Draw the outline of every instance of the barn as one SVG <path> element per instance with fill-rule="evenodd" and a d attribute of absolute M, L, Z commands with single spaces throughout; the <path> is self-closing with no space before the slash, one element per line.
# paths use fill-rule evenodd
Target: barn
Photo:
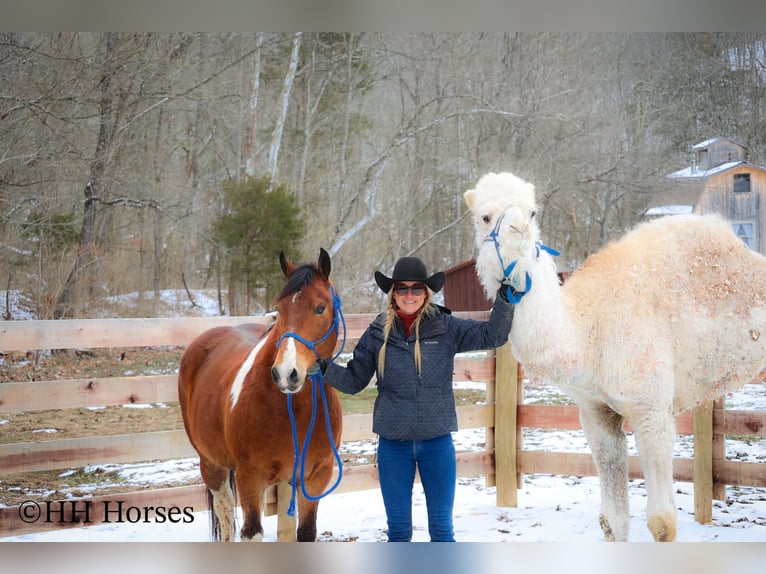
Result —
<path fill-rule="evenodd" d="M 693 145 L 691 165 L 667 175 L 664 186 L 653 196 L 648 207 L 643 213 L 644 219 L 670 214 L 691 213 L 700 214 L 717 213 L 729 221 L 734 232 L 752 249 L 766 256 L 766 215 L 762 206 L 766 203 L 766 167 L 751 164 L 747 159 L 748 155 L 747 146 L 733 138 L 717 137 Z"/>
<path fill-rule="evenodd" d="M 491 309 L 493 301 L 487 298 L 477 276 L 474 258 L 454 266 L 445 271 L 446 278 L 443 291 L 444 299 L 444 305 L 452 311 L 482 311 Z M 563 284 L 571 272 L 568 268 L 560 267 L 558 271 L 559 280 Z"/>

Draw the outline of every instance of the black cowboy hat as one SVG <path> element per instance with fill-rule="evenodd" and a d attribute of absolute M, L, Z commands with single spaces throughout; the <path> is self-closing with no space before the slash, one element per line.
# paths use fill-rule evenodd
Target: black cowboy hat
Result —
<path fill-rule="evenodd" d="M 421 282 L 428 286 L 433 292 L 437 292 L 442 289 L 446 278 L 444 272 L 438 272 L 428 277 L 425 265 L 418 257 L 402 257 L 395 264 L 392 276 L 388 277 L 376 270 L 374 275 L 376 282 L 379 287 L 384 293 L 388 293 L 395 282 L 404 281 L 416 281 Z"/>

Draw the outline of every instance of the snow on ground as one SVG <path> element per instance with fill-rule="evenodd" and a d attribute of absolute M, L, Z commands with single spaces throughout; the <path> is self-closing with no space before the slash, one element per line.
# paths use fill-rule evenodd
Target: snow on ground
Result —
<path fill-rule="evenodd" d="M 497 507 L 494 488 L 485 487 L 483 478 L 459 478 L 454 512 L 456 539 L 461 542 L 598 542 L 604 540 L 598 524 L 599 492 L 596 477 L 525 475 L 523 487 L 519 490 L 518 507 Z M 678 541 L 766 542 L 766 493 L 761 489 L 739 487 L 735 494 L 729 486 L 726 502 L 714 501 L 713 524 L 701 525 L 694 521 L 694 505 L 692 484 L 677 483 L 676 499 L 679 524 Z M 378 490 L 331 494 L 320 503 L 318 522 L 319 541 L 347 541 L 370 542 L 385 541 L 385 514 Z M 209 540 L 208 512 L 197 512 L 189 524 L 109 524 L 4 538 L 0 541 L 99 542 L 203 542 Z M 646 495 L 641 481 L 630 481 L 631 542 L 650 542 L 652 538 L 645 526 Z M 425 502 L 420 485 L 416 485 L 414 499 L 414 541 L 428 541 Z M 264 518 L 265 541 L 276 541 L 276 516 Z M 177 463 L 190 472 L 188 460 Z"/>
<path fill-rule="evenodd" d="M 597 477 L 525 475 L 518 496 L 518 507 L 497 507 L 495 487 L 486 487 L 483 478 L 459 478 L 455 506 L 456 540 L 464 542 L 598 542 L 603 540 L 598 521 L 600 495 Z M 702 525 L 694 521 L 693 484 L 677 482 L 678 541 L 766 542 L 766 488 L 726 487 L 726 501 L 714 501 L 712 524 Z M 385 515 L 379 490 L 332 494 L 321 502 L 318 523 L 319 541 L 347 541 L 372 542 L 385 540 Z M 209 541 L 207 512 L 196 512 L 192 522 L 185 524 L 111 524 L 2 538 L 0 541 L 54 541 L 59 542 L 92 541 L 112 542 L 121 541 Z M 105 471 L 116 471 L 127 482 L 152 486 L 198 477 L 197 459 L 184 459 L 151 464 L 97 465 Z M 525 447 L 572 452 L 589 452 L 581 431 L 526 431 Z M 631 519 L 630 541 L 645 542 L 653 540 L 645 525 L 646 492 L 642 480 L 631 480 L 629 488 Z M 750 462 L 766 462 L 766 440 L 727 440 L 727 457 Z M 762 385 L 748 385 L 727 398 L 727 407 L 766 410 L 766 388 Z M 428 541 L 425 502 L 421 487 L 417 483 L 414 496 L 415 541 Z M 483 429 L 469 429 L 454 434 L 458 450 L 480 449 L 484 441 Z M 342 453 L 367 453 L 369 463 L 374 461 L 375 445 L 373 441 L 343 443 Z M 266 517 L 264 523 L 266 541 L 276 541 L 276 517 Z M 692 442 L 681 436 L 677 442 L 676 456 L 691 457 Z"/>

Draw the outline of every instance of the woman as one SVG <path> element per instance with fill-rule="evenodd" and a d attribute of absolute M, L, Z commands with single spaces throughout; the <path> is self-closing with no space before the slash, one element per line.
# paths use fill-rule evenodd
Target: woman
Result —
<path fill-rule="evenodd" d="M 373 417 L 373 431 L 379 435 L 378 458 L 379 480 L 387 517 L 389 541 L 412 541 L 412 494 L 416 468 L 420 475 L 427 506 L 430 541 L 454 541 L 453 510 L 456 481 L 456 458 L 451 432 L 459 430 L 452 385 L 455 353 L 498 347 L 506 341 L 512 324 L 513 308 L 504 294 L 497 297 L 488 321 L 467 320 L 453 317 L 449 310 L 432 302 L 433 295 L 441 289 L 446 278 L 442 271 L 428 276 L 424 263 L 414 256 L 398 259 L 390 278 L 376 270 L 375 280 L 381 290 L 388 295 L 388 307 L 368 327 L 361 337 L 346 367 L 331 363 L 323 363 L 324 381 L 344 393 L 355 394 L 365 389 L 376 374 L 378 394 L 375 401 Z"/>

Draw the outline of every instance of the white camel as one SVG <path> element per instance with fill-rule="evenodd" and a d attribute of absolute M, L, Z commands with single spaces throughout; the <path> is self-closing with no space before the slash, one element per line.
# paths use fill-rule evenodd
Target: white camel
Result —
<path fill-rule="evenodd" d="M 540 243 L 540 233 L 534 217 L 537 210 L 533 185 L 509 173 L 489 173 L 463 195 L 473 217 L 478 251 L 476 268 L 485 292 L 493 297 L 503 280 L 523 294 L 517 306 L 510 338 L 513 353 L 531 379 L 544 379 L 562 387 L 578 404 L 581 422 L 600 478 L 601 501 L 600 522 L 606 541 L 626 541 L 629 533 L 627 446 L 622 423 L 629 422 L 633 429 L 647 491 L 647 525 L 656 541 L 676 540 L 672 461 L 675 436 L 674 415 L 750 382 L 766 367 L 766 258 L 748 249 L 723 220 L 713 216 L 672 216 L 645 223 L 588 258 L 561 287 L 551 253 Z"/>

